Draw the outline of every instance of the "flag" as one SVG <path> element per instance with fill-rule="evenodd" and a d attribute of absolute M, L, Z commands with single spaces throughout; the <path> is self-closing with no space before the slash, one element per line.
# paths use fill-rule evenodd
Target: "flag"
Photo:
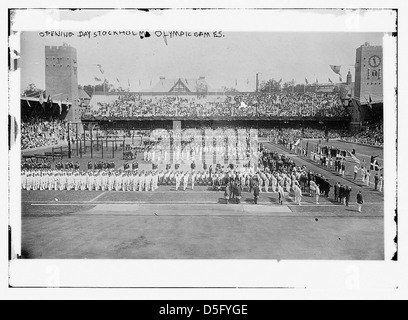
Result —
<path fill-rule="evenodd" d="M 99 78 L 97 77 L 94 77 L 95 81 L 99 82 L 103 81 Z"/>
<path fill-rule="evenodd" d="M 309 83 L 306 77 L 305 80 L 306 85 L 310 84 Z"/>
<path fill-rule="evenodd" d="M 333 82 L 329 77 L 328 81 L 331 83 L 333 83 Z"/>
<path fill-rule="evenodd" d="M 53 107 L 53 101 L 51 95 L 50 97 L 50 102 L 49 109 L 51 109 L 52 111 Z"/>
<path fill-rule="evenodd" d="M 354 106 L 357 105 L 359 113 L 361 114 L 361 106 L 359 102 L 354 98 L 353 97 L 352 102 Z"/>
<path fill-rule="evenodd" d="M 43 106 L 44 111 L 46 111 L 46 107 L 47 109 L 51 109 L 52 105 L 52 102 L 50 94 L 47 99 L 46 105 L 45 103 Z"/>
<path fill-rule="evenodd" d="M 25 93 L 25 97 L 28 104 L 29 108 L 31 108 L 31 105 L 26 94 Z"/>
<path fill-rule="evenodd" d="M 39 100 L 40 105 L 43 106 L 44 100 L 43 94 L 41 91 L 40 95 Z"/>
<path fill-rule="evenodd" d="M 342 77 L 340 75 L 339 80 L 341 82 L 343 82 Z"/>
<path fill-rule="evenodd" d="M 128 78 L 128 87 L 132 86 L 130 84 L 130 80 Z"/>
<path fill-rule="evenodd" d="M 370 95 L 368 99 L 365 97 L 366 100 L 368 105 L 370 108 L 371 109 L 372 109 L 372 105 L 371 102 L 372 104 L 372 99 Z"/>
<path fill-rule="evenodd" d="M 120 85 L 120 82 L 118 78 L 116 78 L 116 80 Z"/>
<path fill-rule="evenodd" d="M 339 65 L 330 65 L 331 68 L 333 72 L 339 75 L 340 75 L 341 66 Z"/>
<path fill-rule="evenodd" d="M 360 160 L 353 154 L 352 153 L 351 151 L 347 151 L 346 154 L 345 160 L 352 163 L 356 164 L 360 164 Z"/>
<path fill-rule="evenodd" d="M 61 116 L 62 112 L 62 99 L 58 102 L 59 109 L 59 113 Z"/>
<path fill-rule="evenodd" d="M 101 64 L 97 64 L 97 66 L 98 66 L 101 73 L 102 74 L 104 74 L 104 70 L 102 69 L 102 65 Z"/>

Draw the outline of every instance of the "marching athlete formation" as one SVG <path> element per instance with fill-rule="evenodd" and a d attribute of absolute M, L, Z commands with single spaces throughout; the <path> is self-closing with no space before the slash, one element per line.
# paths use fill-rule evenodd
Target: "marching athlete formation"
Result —
<path fill-rule="evenodd" d="M 324 176 L 308 171 L 305 166 L 296 166 L 292 159 L 284 155 L 264 149 L 260 152 L 259 170 L 252 167 L 231 165 L 226 168 L 218 164 L 214 170 L 211 165 L 208 170 L 196 171 L 195 166 L 191 165 L 191 170 L 163 170 L 139 171 L 137 164 L 133 163 L 132 168 L 126 163 L 123 170 L 110 167 L 88 166 L 88 170 L 79 170 L 75 167 L 58 165 L 55 170 L 31 168 L 22 170 L 21 188 L 25 190 L 61 190 L 128 191 L 138 192 L 147 191 L 155 192 L 160 186 L 175 186 L 176 191 L 190 189 L 194 190 L 195 186 L 207 186 L 216 191 L 225 191 L 229 199 L 233 197 L 241 198 L 241 192 L 253 192 L 256 200 L 260 193 L 277 193 L 281 205 L 286 197 L 292 195 L 296 204 L 301 205 L 302 197 L 307 191 L 318 205 L 320 196 L 328 197 L 332 186 Z M 351 188 L 337 184 L 334 187 L 334 200 L 348 205 L 350 197 Z M 376 189 L 382 191 L 383 177 L 376 175 Z"/>
<path fill-rule="evenodd" d="M 26 170 L 22 171 L 22 177 L 21 182 L 23 190 L 72 190 L 119 191 L 154 191 L 158 189 L 159 183 L 159 173 L 156 171 L 141 172 L 130 170 L 125 171 L 119 170 L 98 170 L 78 171 L 61 169 L 63 170 L 49 170 L 45 171 L 33 170 Z"/>

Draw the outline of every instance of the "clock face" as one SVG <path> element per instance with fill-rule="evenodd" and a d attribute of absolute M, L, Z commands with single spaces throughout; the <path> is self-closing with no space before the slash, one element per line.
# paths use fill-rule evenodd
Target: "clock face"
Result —
<path fill-rule="evenodd" d="M 381 63 L 381 58 L 379 56 L 375 55 L 374 55 L 369 58 L 369 63 L 371 67 L 378 67 Z"/>

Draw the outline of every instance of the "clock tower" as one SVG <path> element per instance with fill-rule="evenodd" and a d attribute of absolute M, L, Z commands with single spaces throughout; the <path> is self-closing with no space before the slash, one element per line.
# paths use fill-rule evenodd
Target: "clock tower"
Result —
<path fill-rule="evenodd" d="M 356 133 L 360 131 L 362 124 L 372 116 L 372 108 L 368 107 L 369 102 L 373 105 L 382 105 L 383 101 L 383 61 L 382 46 L 371 46 L 368 42 L 356 49 L 355 73 L 354 98 L 350 101 L 351 105 L 349 109 L 351 114 L 350 131 Z"/>
<path fill-rule="evenodd" d="M 355 98 L 359 101 L 361 105 L 367 105 L 370 98 L 372 103 L 383 103 L 383 64 L 382 60 L 383 56 L 382 51 L 382 46 L 372 46 L 368 43 L 365 44 L 356 49 L 355 74 Z"/>

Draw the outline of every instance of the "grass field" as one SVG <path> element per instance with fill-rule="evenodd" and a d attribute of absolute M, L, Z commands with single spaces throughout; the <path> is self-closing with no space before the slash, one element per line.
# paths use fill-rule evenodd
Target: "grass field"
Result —
<path fill-rule="evenodd" d="M 373 190 L 372 186 L 363 186 L 361 181 L 352 181 L 350 176 L 344 178 L 331 171 L 316 165 L 305 159 L 292 155 L 294 161 L 326 176 L 332 184 L 337 181 L 352 186 L 351 203 L 349 207 L 334 203 L 332 193 L 328 199 L 320 198 L 320 205 L 314 204 L 314 199 L 305 194 L 301 206 L 294 204 L 292 195 L 286 199 L 282 206 L 277 204 L 277 193 L 262 193 L 258 205 L 254 205 L 252 195 L 244 192 L 241 204 L 226 204 L 222 194 L 210 190 L 206 187 L 197 187 L 193 190 L 175 192 L 174 186 L 162 186 L 155 192 L 49 191 L 22 191 L 22 253 L 24 258 L 45 259 L 249 259 L 384 260 L 384 203 L 383 194 Z M 355 197 L 358 190 L 362 190 L 366 202 L 361 213 L 357 212 Z M 278 146 L 267 144 L 268 149 L 284 152 Z M 359 146 L 355 146 L 357 152 L 370 153 L 377 150 L 359 150 Z"/>

